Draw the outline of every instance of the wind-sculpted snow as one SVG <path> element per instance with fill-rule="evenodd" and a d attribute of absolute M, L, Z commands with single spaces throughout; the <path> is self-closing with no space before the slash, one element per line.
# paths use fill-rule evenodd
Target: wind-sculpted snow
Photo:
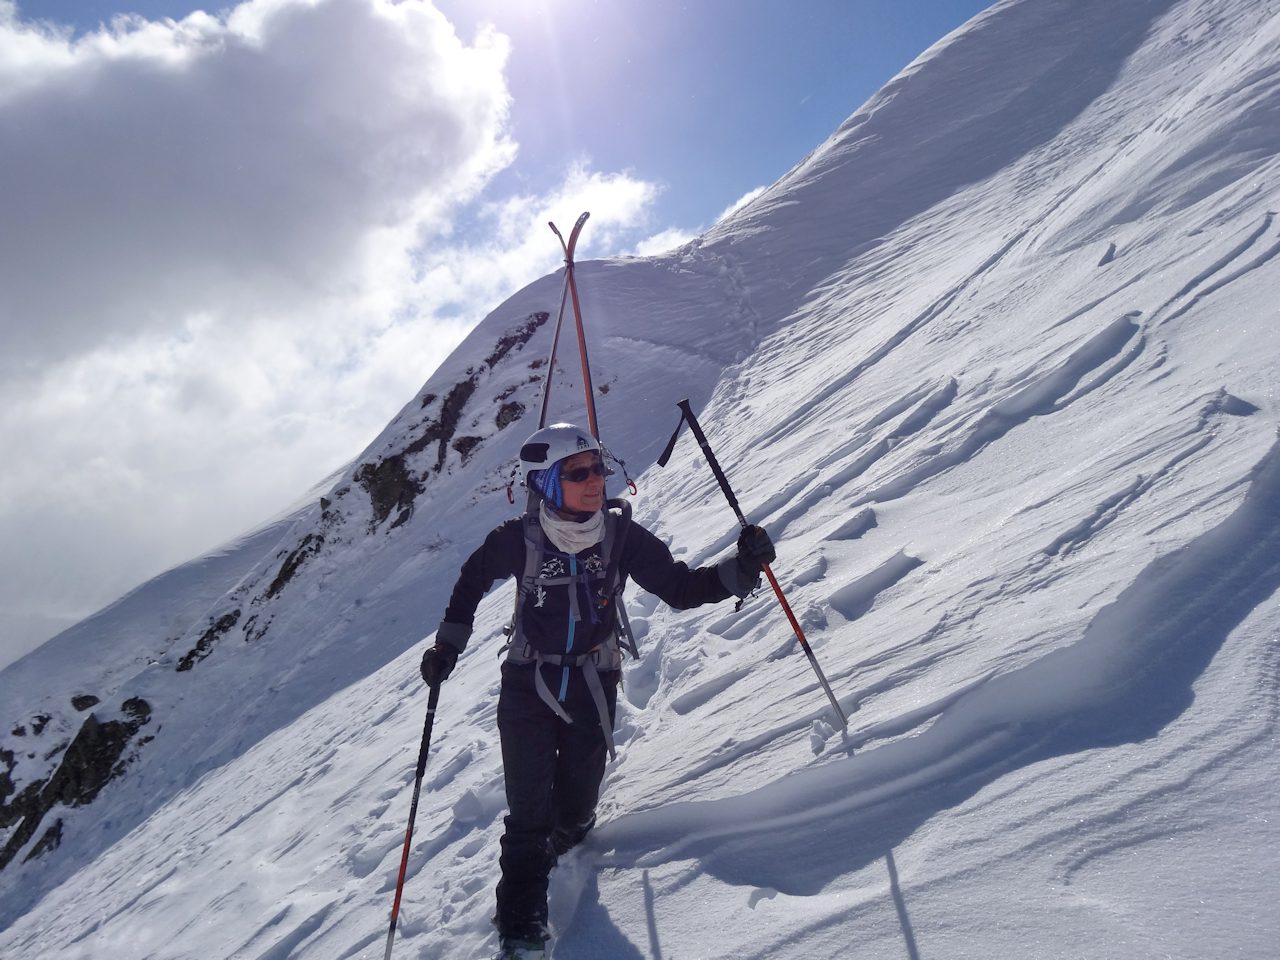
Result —
<path fill-rule="evenodd" d="M 730 552 L 740 529 L 696 444 L 684 436 L 665 470 L 648 470 L 689 397 L 750 520 L 767 526 L 779 546 L 774 571 L 850 723 L 845 735 L 772 592 L 698 611 L 672 611 L 633 585 L 626 598 L 641 657 L 626 667 L 598 831 L 552 873 L 552 925 L 558 959 L 892 957 L 1271 958 L 1279 938 L 1275 736 L 1280 724 L 1280 403 L 1276 395 L 1279 169 L 1273 95 L 1280 72 L 1280 13 L 1247 0 L 1010 0 L 926 52 L 783 180 L 701 238 L 666 256 L 579 264 L 603 436 L 639 481 L 634 515 L 694 566 Z M 374 442 L 285 522 L 150 586 L 1 674 L 0 808 L 10 864 L 0 873 L 0 954 L 7 958 L 380 958 L 426 703 L 416 664 L 463 558 L 512 509 L 503 491 L 547 374 L 555 419 L 581 416 L 573 365 L 544 369 L 562 280 L 555 274 L 501 303 Z M 481 604 L 472 641 L 441 694 L 394 954 L 434 960 L 488 956 L 504 801 L 495 715 L 510 584 Z M 92 712 L 107 746 L 78 800 L 60 766 Z"/>
<path fill-rule="evenodd" d="M 866 575 L 842 587 L 828 598 L 830 605 L 848 620 L 855 620 L 869 609 L 879 594 L 897 584 L 922 563 L 920 559 L 899 551 Z"/>
<path fill-rule="evenodd" d="M 1231 631 L 1261 602 L 1280 589 L 1280 447 L 1278 443 L 1256 467 L 1245 501 L 1225 521 L 1181 549 L 1150 564 L 1118 598 L 1096 615 L 1077 644 L 1051 652 L 1033 664 L 982 682 L 946 706 L 929 729 L 906 742 L 864 752 L 814 769 L 793 772 L 746 795 L 703 802 L 692 801 L 622 816 L 598 832 L 592 843 L 600 866 L 650 867 L 671 860 L 697 860 L 704 869 L 730 882 L 768 886 L 797 895 L 814 895 L 834 878 L 882 856 L 943 807 L 954 805 L 1010 770 L 1053 756 L 1153 738 L 1191 702 L 1193 684 Z M 859 745 L 867 739 L 854 728 L 849 738 Z"/>
<path fill-rule="evenodd" d="M 1275 239 L 1264 249 L 1243 263 L 1230 270 L 1226 269 L 1242 259 L 1270 230 L 1275 218 L 1274 211 L 1268 211 L 1260 227 L 1249 235 L 1242 244 L 1189 282 L 1162 308 L 1160 323 L 1173 320 L 1192 309 L 1202 300 L 1271 261 L 1280 251 L 1280 239 Z"/>
<path fill-rule="evenodd" d="M 1035 372 L 1029 383 L 987 408 L 972 427 L 952 446 L 928 457 L 924 462 L 888 484 L 871 489 L 864 497 L 865 503 L 896 499 L 934 475 L 971 459 L 990 444 L 1000 439 L 1028 418 L 1053 413 L 1073 399 L 1072 392 L 1084 377 L 1118 356 L 1137 331 L 1139 326 L 1127 315 L 1114 321 L 1048 373 Z M 1132 359 L 1132 353 L 1110 370 L 1100 375 L 1097 382 L 1102 382 Z"/>

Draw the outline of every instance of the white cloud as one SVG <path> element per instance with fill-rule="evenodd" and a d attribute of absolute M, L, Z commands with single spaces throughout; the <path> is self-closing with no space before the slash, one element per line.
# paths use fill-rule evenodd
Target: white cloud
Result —
<path fill-rule="evenodd" d="M 749 191 L 722 211 L 720 215 L 716 218 L 715 223 L 723 221 L 744 208 L 767 190 L 768 186 L 759 186 Z"/>
<path fill-rule="evenodd" d="M 23 52 L 0 77 L 0 155 L 6 157 L 0 194 L 0 355 L 9 371 L 71 356 L 122 335 L 165 327 L 188 313 L 218 310 L 226 323 L 262 311 L 297 310 L 345 293 L 365 280 L 362 248 L 371 229 L 445 220 L 514 157 L 505 132 L 509 100 L 503 75 L 507 43 L 491 31 L 466 47 L 438 11 L 418 0 L 252 0 L 219 19 L 198 12 L 178 23 L 119 18 L 107 29 L 73 40 L 34 26 L 0 21 L 0 50 Z"/>
<path fill-rule="evenodd" d="M 585 160 L 571 165 L 562 182 L 547 194 L 513 196 L 481 204 L 469 241 L 460 241 L 448 248 L 422 251 L 423 268 L 450 278 L 460 298 L 492 305 L 531 279 L 558 268 L 564 257 L 547 224 L 553 220 L 566 237 L 581 211 L 593 211 L 578 252 L 580 258 L 620 248 L 647 222 L 659 188 L 627 173 L 608 174 L 591 171 Z"/>
<path fill-rule="evenodd" d="M 691 241 L 706 231 L 705 225 L 692 229 L 674 227 L 665 229 L 642 240 L 629 251 L 632 256 L 655 256 L 675 249 Z M 741 210 L 766 191 L 767 187 L 762 186 L 753 189 L 725 208 L 715 219 L 714 223 L 719 223 Z"/>
<path fill-rule="evenodd" d="M 0 492 L 0 667 L 38 632 L 84 616 L 142 580 L 223 542 L 279 510 L 366 446 L 477 321 L 517 288 L 558 266 L 562 257 L 545 221 L 569 227 L 581 209 L 594 211 L 582 254 L 621 250 L 648 226 L 657 188 L 629 173 L 598 173 L 582 160 L 545 194 L 490 197 L 492 179 L 515 155 L 506 127 L 505 40 L 490 33 L 468 48 L 435 10 L 420 0 L 253 0 L 217 18 L 197 13 L 178 23 L 119 20 L 108 30 L 75 39 L 17 20 L 11 3 L 0 0 L 0 155 L 5 157 L 0 210 L 0 442 L 8 457 Z"/>
<path fill-rule="evenodd" d="M 669 228 L 646 238 L 636 245 L 632 252 L 635 256 L 655 256 L 675 249 L 687 243 L 695 237 L 698 233 L 680 228 Z"/>

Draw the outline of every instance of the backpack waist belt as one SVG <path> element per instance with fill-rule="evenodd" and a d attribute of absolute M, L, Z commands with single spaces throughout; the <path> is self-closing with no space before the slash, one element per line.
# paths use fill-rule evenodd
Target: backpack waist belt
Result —
<path fill-rule="evenodd" d="M 616 758 L 611 719 L 597 665 L 598 656 L 606 652 L 601 646 L 581 655 L 559 655 L 542 653 L 525 644 L 523 650 L 518 653 L 514 645 L 508 652 L 508 661 L 518 664 L 534 663 L 535 689 L 540 697 L 563 722 L 573 724 L 572 719 L 552 694 L 543 677 L 541 668 L 544 663 L 559 666 L 581 668 L 584 678 L 598 712 L 600 724 L 611 760 Z"/>

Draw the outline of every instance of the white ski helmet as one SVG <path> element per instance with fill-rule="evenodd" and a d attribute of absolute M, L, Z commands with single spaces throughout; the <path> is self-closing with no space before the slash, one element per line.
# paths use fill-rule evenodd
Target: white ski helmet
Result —
<path fill-rule="evenodd" d="M 546 470 L 563 459 L 585 451 L 593 451 L 603 456 L 599 442 L 587 431 L 573 424 L 565 423 L 556 423 L 538 430 L 527 439 L 520 452 L 520 466 L 521 478 L 528 485 L 530 472 Z"/>

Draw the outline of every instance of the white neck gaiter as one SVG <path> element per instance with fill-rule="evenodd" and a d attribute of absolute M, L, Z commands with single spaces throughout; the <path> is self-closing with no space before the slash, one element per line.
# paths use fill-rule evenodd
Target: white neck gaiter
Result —
<path fill-rule="evenodd" d="M 568 554 L 576 554 L 602 541 L 604 536 L 604 517 L 602 511 L 598 511 L 586 522 L 577 522 L 559 517 L 542 502 L 539 509 L 539 522 L 548 538 L 557 549 Z"/>

